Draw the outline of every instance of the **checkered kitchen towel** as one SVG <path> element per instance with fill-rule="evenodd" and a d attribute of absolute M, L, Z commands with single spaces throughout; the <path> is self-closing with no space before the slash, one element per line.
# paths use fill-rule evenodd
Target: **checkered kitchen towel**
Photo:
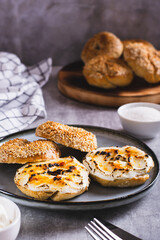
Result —
<path fill-rule="evenodd" d="M 45 117 L 46 113 L 44 103 L 41 87 L 47 82 L 51 72 L 52 68 L 52 60 L 50 59 L 44 60 L 37 64 L 31 67 L 26 67 L 20 60 L 16 55 L 9 53 L 4 52 L 0 52 L 0 137 L 2 137 L 12 133 L 17 132 L 25 128 L 30 124 L 38 117 Z"/>

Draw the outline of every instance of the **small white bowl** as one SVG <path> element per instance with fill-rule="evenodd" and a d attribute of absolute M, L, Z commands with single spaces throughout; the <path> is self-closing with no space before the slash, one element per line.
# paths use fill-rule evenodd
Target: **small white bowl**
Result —
<path fill-rule="evenodd" d="M 7 226 L 2 229 L 0 229 L 0 239 L 5 240 L 15 240 L 19 232 L 21 220 L 21 215 L 20 211 L 18 207 L 15 203 L 8 199 L 0 196 L 0 203 L 5 209 L 8 215 L 10 220 L 11 220 L 11 223 Z"/>
<path fill-rule="evenodd" d="M 130 112 L 132 108 L 139 107 L 151 108 L 160 111 L 160 105 L 151 103 L 141 102 L 136 102 L 138 103 L 133 103 L 125 104 L 118 108 L 118 114 L 120 118 L 121 123 L 123 127 L 126 131 L 134 136 L 141 138 L 151 138 L 155 137 L 158 133 L 160 129 L 160 120 L 151 120 L 149 121 L 144 119 L 138 120 L 138 116 L 136 120 L 134 115 L 134 119 L 130 114 L 130 116 L 125 113 L 128 113 L 129 115 L 129 110 Z"/>

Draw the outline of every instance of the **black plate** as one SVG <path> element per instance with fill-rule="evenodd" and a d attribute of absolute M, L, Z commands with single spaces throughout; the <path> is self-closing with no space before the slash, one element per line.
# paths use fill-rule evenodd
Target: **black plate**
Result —
<path fill-rule="evenodd" d="M 89 190 L 81 195 L 69 200 L 61 202 L 43 201 L 35 200 L 31 198 L 26 196 L 18 190 L 14 182 L 14 177 L 16 170 L 22 165 L 12 164 L 0 164 L 0 194 L 6 196 L 14 201 L 14 202 L 25 205 L 35 207 L 51 209 L 85 210 L 90 209 L 97 209 L 108 208 L 118 206 L 132 202 L 144 196 L 151 188 L 155 182 L 158 176 L 159 170 L 159 164 L 157 159 L 155 155 L 151 149 L 145 144 L 141 141 L 135 138 L 115 130 L 105 128 L 89 126 L 82 126 L 78 125 L 78 127 L 82 127 L 87 130 L 92 132 L 96 135 L 98 142 L 98 146 L 118 146 L 131 145 L 139 148 L 143 150 L 153 158 L 154 163 L 154 167 L 150 173 L 150 177 L 143 185 L 132 188 L 106 188 L 93 181 L 90 182 Z M 31 129 L 14 134 L 10 135 L 2 140 L 1 139 L 0 144 L 11 139 L 17 138 L 25 138 L 32 141 L 38 139 L 35 135 L 35 129 Z M 80 162 L 85 154 L 77 150 L 61 146 L 62 156 L 74 155 Z"/>

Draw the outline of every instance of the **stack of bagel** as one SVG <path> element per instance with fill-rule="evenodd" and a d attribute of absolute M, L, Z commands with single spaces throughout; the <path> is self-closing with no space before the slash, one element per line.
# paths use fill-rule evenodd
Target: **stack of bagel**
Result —
<path fill-rule="evenodd" d="M 84 63 L 83 74 L 85 78 L 90 85 L 102 88 L 110 89 L 118 87 L 123 87 L 131 84 L 134 74 L 142 78 L 150 84 L 154 84 L 160 82 L 160 51 L 156 50 L 152 44 L 144 40 L 128 40 L 122 41 L 116 36 L 112 33 L 108 32 L 100 32 L 88 40 L 85 45 L 83 49 L 81 54 L 81 58 Z"/>

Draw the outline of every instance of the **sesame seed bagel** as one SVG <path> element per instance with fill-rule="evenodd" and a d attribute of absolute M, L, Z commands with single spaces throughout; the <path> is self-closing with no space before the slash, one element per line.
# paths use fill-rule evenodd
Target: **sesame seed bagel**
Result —
<path fill-rule="evenodd" d="M 24 164 L 28 162 L 35 162 L 48 160 L 56 158 L 60 156 L 60 151 L 56 143 L 53 142 L 48 140 L 38 140 L 31 142 L 25 139 L 21 139 L 17 138 L 16 139 L 10 140 L 6 142 L 2 145 L 0 147 L 0 162 L 3 163 L 13 163 Z"/>
<path fill-rule="evenodd" d="M 81 59 L 82 59 L 84 63 L 88 62 L 88 61 L 98 55 L 104 54 L 112 58 L 118 58 L 121 56 L 123 49 L 123 45 L 120 39 L 112 33 L 108 32 L 101 32 L 97 34 L 96 34 L 91 38 L 87 41 L 82 51 L 81 55 Z"/>
<path fill-rule="evenodd" d="M 126 146 L 122 147 L 106 147 L 99 148 L 87 154 L 83 162 L 83 163 L 89 171 L 92 178 L 98 182 L 102 185 L 106 187 L 132 187 L 143 184 L 149 177 L 150 170 L 154 167 L 154 163 L 152 158 L 147 154 L 143 151 L 135 147 L 131 146 Z"/>
<path fill-rule="evenodd" d="M 81 151 L 88 152 L 93 150 L 97 148 L 97 141 L 96 136 L 92 133 L 85 130 L 81 128 L 73 127 L 59 123 L 51 121 L 48 121 L 37 127 L 36 132 L 36 136 L 43 137 L 69 147 L 80 150 Z"/>
<path fill-rule="evenodd" d="M 18 169 L 15 176 L 14 180 L 17 187 L 25 194 L 38 200 L 45 200 L 49 198 L 55 201 L 59 201 L 69 199 L 81 194 L 88 189 L 89 183 L 89 174 L 87 170 L 84 165 L 79 162 L 76 158 L 72 157 L 66 157 L 64 158 L 58 158 L 53 160 L 37 163 L 29 163 Z"/>
<path fill-rule="evenodd" d="M 126 86 L 130 84 L 133 78 L 133 73 L 131 69 L 125 62 L 123 59 L 116 59 L 110 58 L 109 59 L 107 55 L 99 55 L 97 56 L 86 63 L 83 69 L 83 75 L 85 76 L 86 80 L 90 85 L 102 88 L 110 89 L 111 88 L 122 87 Z"/>
<path fill-rule="evenodd" d="M 129 43 L 125 44 L 124 51 L 123 55 L 125 60 L 135 73 L 138 76 L 143 78 L 148 82 L 152 84 L 159 83 L 160 81 L 160 56 L 159 51 L 158 51 L 153 47 L 143 42 L 127 42 Z"/>

